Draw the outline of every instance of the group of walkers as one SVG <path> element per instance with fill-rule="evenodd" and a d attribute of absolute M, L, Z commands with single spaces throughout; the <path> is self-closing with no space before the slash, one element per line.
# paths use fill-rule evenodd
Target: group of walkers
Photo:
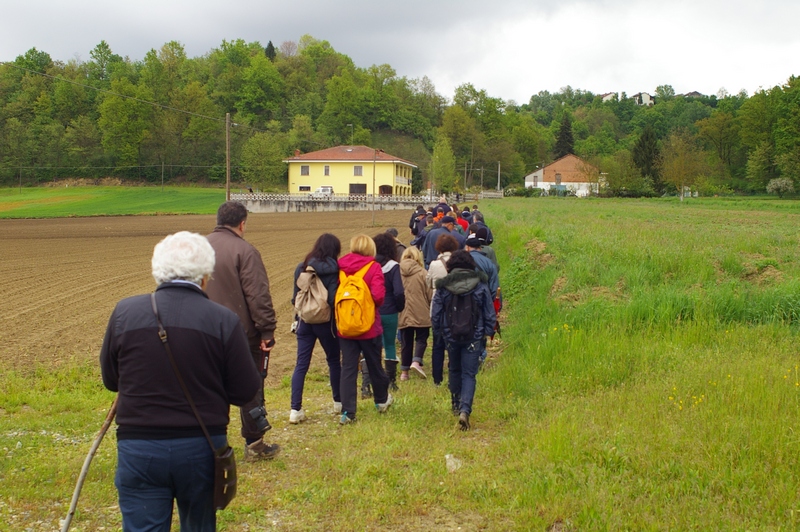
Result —
<path fill-rule="evenodd" d="M 154 293 L 120 300 L 109 320 L 100 356 L 103 384 L 117 394 L 118 467 L 115 478 L 125 531 L 170 530 L 173 501 L 177 503 L 182 530 L 214 530 L 216 521 L 213 499 L 214 450 L 226 446 L 230 404 L 240 406 L 245 460 L 272 459 L 280 452 L 280 446 L 263 441 L 269 428 L 263 393 L 277 322 L 261 254 L 244 239 L 248 211 L 238 202 L 225 202 L 217 212 L 217 227 L 206 237 L 184 231 L 169 235 L 154 248 L 151 271 L 158 287 Z M 341 257 L 341 242 L 334 234 L 323 233 L 295 270 L 292 301 L 296 308 L 297 362 L 292 376 L 290 423 L 297 424 L 307 419 L 302 403 L 304 384 L 316 341 L 321 344 L 328 366 L 334 412 L 343 426 L 356 422 L 359 372 L 363 374 L 362 398 L 371 397 L 379 414 L 389 410 L 400 382 L 409 380 L 411 372 L 427 379 L 424 357 L 432 330 L 431 374 L 436 385 L 443 383 L 445 351 L 449 354 L 448 371 L 452 410 L 461 430 L 469 430 L 477 373 L 486 352 L 486 339 L 494 334 L 500 302 L 497 261 L 489 245 L 493 237 L 477 207 L 460 212 L 443 201 L 428 212 L 419 206 L 408 225 L 414 240 L 406 247 L 394 229 L 371 237 L 360 233 L 351 239 L 349 252 Z M 396 340 L 402 345 L 397 359 Z"/>
<path fill-rule="evenodd" d="M 428 212 L 419 205 L 409 224 L 413 239 L 410 246 L 403 245 L 394 229 L 372 236 L 358 235 L 350 241 L 350 253 L 338 258 L 342 245 L 334 235 L 326 233 L 319 237 L 311 251 L 295 270 L 295 283 L 292 302 L 298 312 L 296 332 L 298 339 L 297 364 L 293 373 L 290 423 L 299 423 L 308 418 L 301 404 L 304 385 L 316 339 L 321 343 L 328 364 L 334 412 L 340 415 L 341 425 L 356 421 L 358 368 L 360 363 L 362 376 L 361 399 L 373 398 L 378 412 L 385 412 L 394 400 L 391 392 L 398 390 L 398 363 L 400 381 L 408 381 L 412 372 L 427 379 L 423 358 L 433 329 L 431 373 L 436 386 L 444 381 L 445 350 L 449 355 L 448 373 L 452 410 L 462 431 L 469 429 L 477 372 L 486 355 L 486 339 L 494 335 L 500 292 L 496 257 L 489 246 L 492 236 L 478 209 L 459 211 L 443 201 Z M 340 285 L 353 276 L 360 277 L 373 303 L 374 320 L 367 331 L 354 337 L 343 331 L 340 322 L 345 319 L 339 309 Z M 303 318 L 303 305 L 318 306 L 308 295 L 310 287 L 304 276 L 318 276 L 327 293 L 327 303 L 332 310 L 325 321 L 314 319 L 312 324 Z M 401 345 L 399 361 L 396 348 L 397 339 Z"/>

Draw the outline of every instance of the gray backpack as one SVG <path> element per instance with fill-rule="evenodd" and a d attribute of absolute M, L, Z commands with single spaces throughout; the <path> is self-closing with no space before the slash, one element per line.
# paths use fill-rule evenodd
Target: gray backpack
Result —
<path fill-rule="evenodd" d="M 309 324 L 316 324 L 328 322 L 331 318 L 331 308 L 327 301 L 328 295 L 328 291 L 312 266 L 307 266 L 305 271 L 299 274 L 297 281 L 298 292 L 295 299 L 295 311 L 301 320 Z"/>

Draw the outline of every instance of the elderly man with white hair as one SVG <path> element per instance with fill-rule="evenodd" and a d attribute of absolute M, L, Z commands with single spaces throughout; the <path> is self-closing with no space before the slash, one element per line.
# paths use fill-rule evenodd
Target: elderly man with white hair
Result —
<path fill-rule="evenodd" d="M 100 354 L 100 361 L 103 383 L 109 390 L 118 392 L 117 424 L 118 464 L 115 481 L 125 531 L 170 530 L 174 500 L 178 502 L 181 530 L 214 531 L 216 527 L 213 499 L 214 463 L 212 449 L 181 387 L 159 334 L 159 327 L 149 294 L 127 298 L 118 303 L 110 318 Z M 230 404 L 241 405 L 253 398 L 261 383 L 249 350 L 247 338 L 237 314 L 209 300 L 204 290 L 215 263 L 214 250 L 204 236 L 184 231 L 168 236 L 155 246 L 152 261 L 152 273 L 157 285 L 155 296 L 159 318 L 163 324 L 175 362 L 216 448 L 226 446 Z"/>

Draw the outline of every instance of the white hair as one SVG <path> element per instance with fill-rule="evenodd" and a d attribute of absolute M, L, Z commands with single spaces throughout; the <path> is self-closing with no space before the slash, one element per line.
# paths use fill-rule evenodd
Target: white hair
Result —
<path fill-rule="evenodd" d="M 200 284 L 204 277 L 213 273 L 215 262 L 215 252 L 205 236 L 185 231 L 181 231 L 166 237 L 155 246 L 151 263 L 153 278 L 158 285 L 175 280 L 184 280 Z"/>

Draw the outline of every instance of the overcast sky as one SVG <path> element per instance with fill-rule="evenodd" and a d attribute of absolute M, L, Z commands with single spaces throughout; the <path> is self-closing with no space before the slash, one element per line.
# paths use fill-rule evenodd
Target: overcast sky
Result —
<path fill-rule="evenodd" d="M 494 0 L 335 0 L 232 0 L 211 2 L 207 0 L 143 0 L 127 2 L 103 0 L 29 0 L 5 3 L 0 21 L 0 61 L 12 60 L 34 46 L 58 60 L 89 59 L 89 51 L 104 39 L 117 54 L 139 61 L 147 51 L 174 39 L 182 43 L 189 57 L 204 55 L 225 39 L 267 42 L 297 41 L 304 33 L 329 42 L 337 51 L 350 56 L 358 67 L 389 63 L 401 77 L 430 77 L 439 93 L 451 99 L 456 86 L 468 82 L 496 97 L 525 104 L 531 95 L 543 90 L 556 91 L 567 85 L 592 92 L 653 92 L 658 85 L 671 84 L 678 94 L 693 91 L 714 95 L 722 86 L 731 93 L 768 88 L 800 74 L 800 0 Z"/>

